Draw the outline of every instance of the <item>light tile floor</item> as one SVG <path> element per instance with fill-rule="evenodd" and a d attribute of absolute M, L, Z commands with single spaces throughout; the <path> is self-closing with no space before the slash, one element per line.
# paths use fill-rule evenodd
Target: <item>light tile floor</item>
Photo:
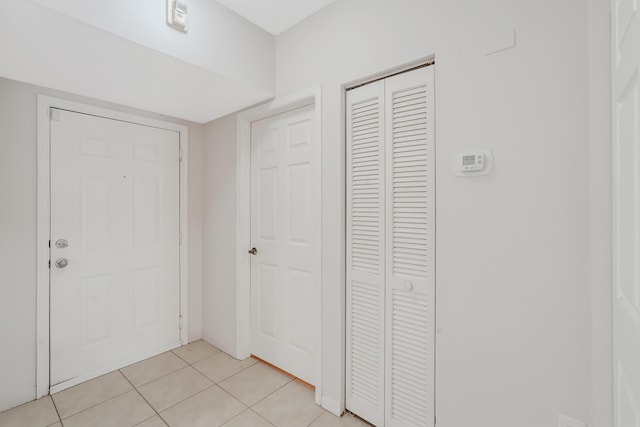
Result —
<path fill-rule="evenodd" d="M 236 360 L 203 341 L 197 341 L 190 344 L 131 365 L 55 394 L 0 413 L 0 427 L 179 427 L 221 426 L 230 427 L 362 427 L 368 424 L 348 414 L 338 419 L 315 404 L 313 391 L 292 377 L 252 358 L 241 361 Z"/>

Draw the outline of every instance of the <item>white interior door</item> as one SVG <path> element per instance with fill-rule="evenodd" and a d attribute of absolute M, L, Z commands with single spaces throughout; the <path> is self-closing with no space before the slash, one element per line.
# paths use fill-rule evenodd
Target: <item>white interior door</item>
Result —
<path fill-rule="evenodd" d="M 317 312 L 315 297 L 320 283 L 319 248 L 320 211 L 317 149 L 314 137 L 314 112 L 312 107 L 306 107 L 252 123 L 251 128 L 251 242 L 256 251 L 251 260 L 251 353 L 312 384 L 315 384 Z"/>
<path fill-rule="evenodd" d="M 61 110 L 51 109 L 51 238 L 50 303 L 50 385 L 60 389 L 151 355 L 179 345 L 179 136 L 177 132 Z"/>
<path fill-rule="evenodd" d="M 633 0 L 612 0 L 612 45 L 613 139 L 613 313 L 614 358 L 614 427 L 640 427 L 640 88 L 639 84 L 640 58 L 640 19 L 637 8 L 637 2 Z"/>

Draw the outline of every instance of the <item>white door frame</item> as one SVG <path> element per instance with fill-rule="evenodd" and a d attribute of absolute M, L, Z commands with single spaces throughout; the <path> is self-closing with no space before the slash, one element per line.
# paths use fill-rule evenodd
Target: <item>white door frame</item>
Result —
<path fill-rule="evenodd" d="M 180 231 L 181 235 L 180 256 L 180 309 L 181 321 L 180 340 L 182 344 L 188 344 L 188 192 L 188 130 L 187 126 L 143 117 L 43 95 L 38 95 L 37 103 L 37 240 L 36 269 L 37 273 L 36 292 L 37 297 L 36 352 L 36 399 L 49 393 L 50 389 L 50 339 L 49 326 L 50 322 L 49 303 L 50 294 L 49 259 L 50 219 L 51 210 L 50 195 L 50 108 L 55 108 L 174 131 L 179 132 L 180 148 Z"/>
<path fill-rule="evenodd" d="M 322 125 L 321 116 L 321 86 L 320 85 L 280 98 L 255 107 L 238 114 L 237 175 L 236 248 L 237 318 L 236 345 L 237 351 L 236 358 L 243 359 L 250 356 L 251 305 L 250 296 L 251 282 L 249 249 L 251 244 L 251 123 L 266 118 L 304 106 L 313 105 L 315 117 L 314 142 L 316 142 L 314 155 L 318 163 L 317 174 L 314 178 L 322 184 L 321 150 L 322 145 L 321 132 Z M 321 359 L 322 353 L 321 326 L 321 285 L 322 271 L 321 254 L 322 240 L 321 227 L 315 230 L 320 247 L 316 261 L 320 278 L 314 297 L 315 304 L 316 332 L 316 350 L 317 354 L 316 365 L 316 403 L 321 404 Z M 322 193 L 322 185 L 320 183 L 318 198 Z"/>

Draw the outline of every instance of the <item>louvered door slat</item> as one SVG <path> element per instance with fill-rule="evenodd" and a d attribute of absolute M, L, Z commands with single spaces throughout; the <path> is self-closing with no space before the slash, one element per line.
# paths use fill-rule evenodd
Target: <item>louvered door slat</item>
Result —
<path fill-rule="evenodd" d="M 347 301 L 347 366 L 346 403 L 348 408 L 375 425 L 383 426 L 384 422 L 384 316 L 385 280 L 384 249 L 385 245 L 384 220 L 385 215 L 384 154 L 384 84 L 381 82 L 349 93 L 347 101 Z"/>
<path fill-rule="evenodd" d="M 386 229 L 387 236 L 386 259 L 386 364 L 385 427 L 432 426 L 434 421 L 434 308 L 435 213 L 434 160 L 435 150 L 433 124 L 433 67 L 422 69 L 392 77 L 386 80 L 386 175 L 387 184 Z"/>

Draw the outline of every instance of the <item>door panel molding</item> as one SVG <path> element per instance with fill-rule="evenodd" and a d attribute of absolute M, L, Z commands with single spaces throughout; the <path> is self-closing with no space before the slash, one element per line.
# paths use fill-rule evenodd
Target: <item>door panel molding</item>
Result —
<path fill-rule="evenodd" d="M 312 177 L 322 183 L 321 129 L 321 85 L 310 88 L 250 109 L 239 114 L 237 121 L 238 142 L 237 146 L 236 191 L 237 197 L 236 204 L 236 274 L 237 292 L 236 296 L 237 322 L 236 339 L 237 343 L 235 357 L 241 360 L 250 356 L 251 325 L 250 321 L 251 311 L 251 267 L 250 256 L 247 252 L 251 243 L 251 123 L 305 106 L 312 105 L 314 110 L 314 140 L 319 142 L 315 145 L 315 156 L 318 162 L 317 176 Z M 321 304 L 321 285 L 314 292 L 313 299 L 317 302 L 314 308 L 317 326 L 315 346 L 319 356 L 316 361 L 316 403 L 324 405 L 322 397 L 322 387 Z M 319 250 L 316 261 L 320 275 L 320 283 L 322 283 L 321 250 Z M 320 249 L 322 247 L 321 230 L 320 225 L 316 231 Z M 322 194 L 322 184 L 320 184 L 319 194 Z"/>
<path fill-rule="evenodd" d="M 50 115 L 51 107 L 146 126 L 175 131 L 179 133 L 181 158 L 179 183 L 180 199 L 180 229 L 182 238 L 180 248 L 180 312 L 182 319 L 182 328 L 180 332 L 180 342 L 187 345 L 188 339 L 188 170 L 188 130 L 186 126 L 107 109 L 49 96 L 37 95 L 37 215 L 36 236 L 37 243 L 36 266 L 36 314 L 36 399 L 50 393 L 49 347 L 50 337 L 49 330 L 50 316 L 49 309 L 50 287 L 49 267 L 50 211 L 51 213 L 50 194 Z M 77 383 L 89 378 L 78 378 Z M 107 367 L 115 369 L 119 367 Z M 131 360 L 127 364 L 135 361 Z"/>

